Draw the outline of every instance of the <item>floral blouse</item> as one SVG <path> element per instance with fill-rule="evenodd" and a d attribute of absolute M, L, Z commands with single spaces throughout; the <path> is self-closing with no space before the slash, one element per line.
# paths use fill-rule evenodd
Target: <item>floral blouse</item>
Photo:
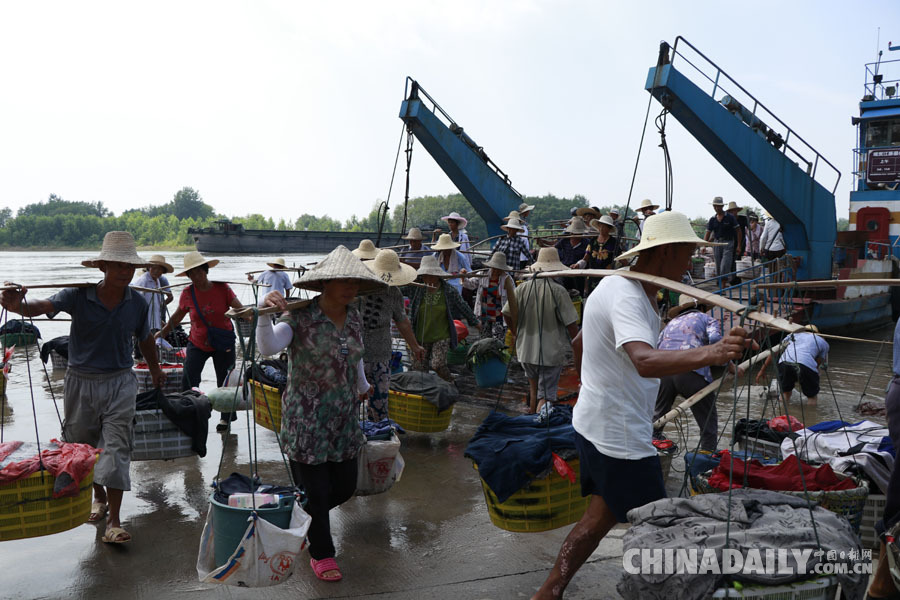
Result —
<path fill-rule="evenodd" d="M 617 238 L 610 236 L 605 243 L 601 243 L 595 236 L 589 243 L 585 256 L 587 260 L 587 268 L 592 269 L 605 269 L 611 267 L 614 259 L 618 254 L 618 245 Z"/>
<path fill-rule="evenodd" d="M 365 441 L 358 422 L 357 366 L 363 355 L 362 322 L 359 311 L 349 306 L 343 331 L 339 331 L 334 324 L 320 309 L 317 300 L 307 306 L 284 316 L 278 321 L 289 324 L 293 330 L 293 339 L 288 347 L 289 357 L 288 380 L 282 400 L 282 422 L 280 436 L 288 456 L 295 461 L 311 465 L 329 462 L 340 462 L 354 458 Z"/>

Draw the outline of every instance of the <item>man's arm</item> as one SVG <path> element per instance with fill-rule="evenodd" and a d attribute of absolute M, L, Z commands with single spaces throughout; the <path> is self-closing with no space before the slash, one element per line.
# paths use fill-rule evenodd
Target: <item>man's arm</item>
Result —
<path fill-rule="evenodd" d="M 48 300 L 43 299 L 27 300 L 25 296 L 27 292 L 27 288 L 22 288 L 18 290 L 9 290 L 3 291 L 0 295 L 0 305 L 7 310 L 27 317 L 31 317 L 50 313 L 55 311 L 53 304 Z"/>
<path fill-rule="evenodd" d="M 735 327 L 720 341 L 714 344 L 686 350 L 659 350 L 642 341 L 626 342 L 623 347 L 634 365 L 639 375 L 643 377 L 659 377 L 689 372 L 706 366 L 723 364 L 731 360 L 737 360 L 741 358 L 746 347 L 750 344 L 758 348 L 754 341 L 747 339 L 747 333 L 743 328 Z"/>

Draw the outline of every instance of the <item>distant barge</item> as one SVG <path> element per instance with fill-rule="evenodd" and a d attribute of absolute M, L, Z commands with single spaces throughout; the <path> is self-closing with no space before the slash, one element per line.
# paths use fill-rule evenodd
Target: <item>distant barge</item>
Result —
<path fill-rule="evenodd" d="M 356 248 L 361 240 L 370 239 L 375 243 L 379 237 L 377 232 L 271 230 L 245 229 L 243 225 L 226 220 L 215 221 L 213 227 L 197 228 L 190 228 L 188 232 L 200 252 L 218 254 L 281 254 L 304 253 L 328 253 L 340 244 L 352 249 Z M 396 243 L 401 234 L 387 232 L 382 234 L 381 245 Z"/>

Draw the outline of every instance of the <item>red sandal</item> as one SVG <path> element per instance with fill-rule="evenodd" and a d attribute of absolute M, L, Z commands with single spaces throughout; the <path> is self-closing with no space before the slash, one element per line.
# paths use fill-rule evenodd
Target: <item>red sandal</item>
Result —
<path fill-rule="evenodd" d="M 342 575 L 338 566 L 334 558 L 327 558 L 318 561 L 310 557 L 310 564 L 317 578 L 323 581 L 330 582 L 340 581 L 342 579 Z M 327 577 L 324 574 L 330 571 L 336 571 L 338 575 L 334 575 Z"/>

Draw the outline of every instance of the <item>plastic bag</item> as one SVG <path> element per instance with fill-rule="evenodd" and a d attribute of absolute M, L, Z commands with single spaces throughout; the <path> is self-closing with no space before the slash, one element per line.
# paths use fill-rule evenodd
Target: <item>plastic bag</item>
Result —
<path fill-rule="evenodd" d="M 249 403 L 245 395 L 243 388 L 233 387 L 219 387 L 206 394 L 209 399 L 212 409 L 222 412 L 244 411 L 249 409 Z"/>
<path fill-rule="evenodd" d="M 213 533 L 213 506 L 210 507 L 201 538 L 197 566 L 198 577 L 201 582 L 246 587 L 265 587 L 280 584 L 293 574 L 297 556 L 302 551 L 311 519 L 307 513 L 294 503 L 289 529 L 282 529 L 250 512 L 248 527 L 239 545 L 226 563 L 216 569 Z"/>
<path fill-rule="evenodd" d="M 804 429 L 804 425 L 799 420 L 792 416 L 781 415 L 773 418 L 767 422 L 769 426 L 773 431 L 788 433 Z"/>
<path fill-rule="evenodd" d="M 362 448 L 358 456 L 358 471 L 356 495 L 362 496 L 378 494 L 386 491 L 391 488 L 394 483 L 400 479 L 405 463 L 399 452 L 401 443 L 395 431 L 391 435 L 391 439 L 385 441 L 369 440 Z"/>

